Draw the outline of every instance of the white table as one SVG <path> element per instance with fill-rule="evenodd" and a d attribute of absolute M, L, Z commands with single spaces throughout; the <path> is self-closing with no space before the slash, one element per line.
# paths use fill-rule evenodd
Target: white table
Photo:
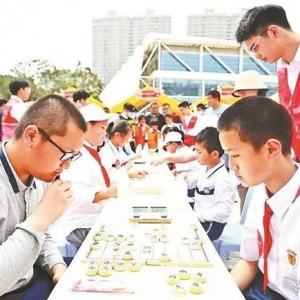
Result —
<path fill-rule="evenodd" d="M 122 226 L 128 224 L 128 219 L 130 214 L 132 202 L 137 200 L 111 199 L 106 205 L 96 223 L 79 250 L 70 266 L 51 294 L 48 300 L 75 299 L 137 299 L 170 299 L 177 298 L 171 291 L 175 288 L 166 284 L 166 279 L 170 273 L 178 272 L 178 267 L 164 266 L 142 266 L 140 272 L 134 273 L 128 271 L 122 272 L 113 272 L 111 279 L 120 279 L 134 289 L 134 294 L 127 295 L 115 295 L 111 294 L 70 292 L 70 289 L 75 281 L 85 277 L 85 264 L 81 262 L 85 257 L 89 249 L 92 238 L 99 228 L 100 224 L 108 224 Z M 184 235 L 183 228 L 189 227 L 192 224 L 199 224 L 199 229 L 201 237 L 205 242 L 206 253 L 210 261 L 215 265 L 211 268 L 202 268 L 201 271 L 207 276 L 207 282 L 203 285 L 204 293 L 199 295 L 195 295 L 188 292 L 184 298 L 189 299 L 206 299 L 213 300 L 226 299 L 243 300 L 243 296 L 233 281 L 225 266 L 198 221 L 188 202 L 183 196 L 186 191 L 179 191 L 183 189 L 178 182 L 171 183 L 170 177 L 167 181 L 171 185 L 164 195 L 165 199 L 160 201 L 167 202 L 170 215 L 173 220 L 171 225 L 173 230 L 177 230 L 179 235 Z M 199 270 L 198 268 L 185 268 L 192 273 Z M 140 194 L 141 201 L 145 202 L 153 200 L 147 200 L 148 194 L 143 198 Z M 188 287 L 188 282 L 181 281 L 181 284 Z M 156 202 L 155 196 L 151 196 Z"/>

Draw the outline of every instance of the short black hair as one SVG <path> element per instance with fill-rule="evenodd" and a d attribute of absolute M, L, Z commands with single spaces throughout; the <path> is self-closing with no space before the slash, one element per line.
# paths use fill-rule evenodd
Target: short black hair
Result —
<path fill-rule="evenodd" d="M 206 96 L 212 96 L 215 100 L 216 98 L 220 100 L 221 99 L 220 92 L 216 90 L 212 90 L 208 92 Z"/>
<path fill-rule="evenodd" d="M 34 124 L 47 132 L 50 137 L 53 135 L 63 136 L 67 134 L 68 125 L 72 122 L 80 129 L 85 133 L 87 129 L 87 125 L 82 115 L 79 110 L 75 107 L 73 103 L 61 96 L 54 94 L 50 94 L 39 99 L 34 102 L 25 112 L 18 125 L 14 134 L 14 139 L 19 139 L 22 135 L 27 126 Z"/>
<path fill-rule="evenodd" d="M 126 103 L 123 105 L 123 109 L 128 111 L 131 112 L 136 112 L 138 111 L 135 106 L 130 103 Z"/>
<path fill-rule="evenodd" d="M 158 106 L 159 108 L 159 106 L 158 102 L 151 102 L 150 107 L 151 108 L 154 106 Z"/>
<path fill-rule="evenodd" d="M 171 114 L 167 114 L 166 113 L 165 118 L 168 117 L 166 118 L 171 118 L 172 120 L 173 116 Z"/>
<path fill-rule="evenodd" d="M 222 148 L 219 138 L 219 134 L 218 130 L 214 127 L 207 127 L 201 131 L 196 135 L 195 139 L 195 143 L 198 144 L 203 144 L 203 147 L 208 151 L 206 152 L 211 153 L 214 151 L 218 151 L 219 155 L 219 157 L 223 157 L 224 151 Z"/>
<path fill-rule="evenodd" d="M 263 145 L 271 138 L 277 139 L 282 144 L 282 153 L 285 155 L 291 152 L 291 145 L 293 128 L 293 124 L 289 113 L 283 106 L 266 97 L 258 96 L 252 96 L 250 97 L 246 97 L 236 102 L 222 113 L 218 122 L 218 127 L 220 132 L 225 131 L 225 132 L 233 130 L 239 134 L 241 141 L 251 144 L 255 150 L 260 150 Z"/>
<path fill-rule="evenodd" d="M 7 101 L 6 99 L 0 99 L 0 107 L 8 102 Z M 1 119 L 0 121 L 1 123 Z"/>
<path fill-rule="evenodd" d="M 132 130 L 132 127 L 126 122 L 128 121 L 122 120 L 117 120 L 113 122 L 112 122 L 108 125 L 107 132 L 107 134 L 110 140 L 114 135 L 114 134 L 118 132 L 119 133 L 126 135 L 128 132 Z"/>
<path fill-rule="evenodd" d="M 260 89 L 258 90 L 257 91 L 257 96 L 266 96 L 268 89 Z"/>
<path fill-rule="evenodd" d="M 173 127 L 166 127 L 163 132 L 163 135 L 165 135 L 170 132 L 177 132 L 181 134 L 182 141 L 184 141 L 185 135 L 183 131 L 181 130 L 176 126 L 171 126 Z"/>
<path fill-rule="evenodd" d="M 204 104 L 201 103 L 197 105 L 197 108 L 201 108 L 203 110 L 207 109 L 206 108 Z"/>
<path fill-rule="evenodd" d="M 76 102 L 82 99 L 86 100 L 86 99 L 90 97 L 90 94 L 84 90 L 82 89 L 75 91 L 73 95 L 73 102 Z"/>
<path fill-rule="evenodd" d="M 189 106 L 192 104 L 188 103 L 190 102 L 185 101 L 181 102 L 178 106 L 178 107 L 189 108 Z"/>
<path fill-rule="evenodd" d="M 291 30 L 291 27 L 287 19 L 286 13 L 282 6 L 275 5 L 266 5 L 262 6 L 258 6 L 253 8 L 246 12 L 246 13 L 240 22 L 236 31 L 236 39 L 239 44 L 249 39 L 253 36 L 258 36 L 262 34 L 270 25 L 276 25 L 281 27 L 287 30 Z"/>
<path fill-rule="evenodd" d="M 146 120 L 146 116 L 145 115 L 142 115 L 138 116 L 138 121 L 140 121 L 144 119 Z"/>
<path fill-rule="evenodd" d="M 167 127 L 169 126 L 165 127 L 162 133 L 164 136 L 172 130 L 171 127 Z"/>
<path fill-rule="evenodd" d="M 9 85 L 9 89 L 12 95 L 17 95 L 20 89 L 24 89 L 28 87 L 30 87 L 29 83 L 25 80 L 21 78 L 15 78 L 13 79 L 12 79 Z"/>

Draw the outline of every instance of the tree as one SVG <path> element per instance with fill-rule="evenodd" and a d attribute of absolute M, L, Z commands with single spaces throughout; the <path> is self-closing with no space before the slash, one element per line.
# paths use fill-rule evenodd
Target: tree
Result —
<path fill-rule="evenodd" d="M 49 71 L 53 71 L 55 68 L 49 61 L 45 60 L 33 60 L 31 61 L 25 62 L 21 62 L 15 65 L 13 69 L 10 71 L 17 77 L 26 78 L 31 80 L 34 84 L 38 85 L 44 73 Z"/>
<path fill-rule="evenodd" d="M 45 60 L 34 60 L 26 62 L 21 62 L 15 65 L 11 72 L 14 76 L 15 77 L 19 77 L 25 79 L 30 84 L 31 90 L 31 96 L 35 98 L 39 98 L 47 93 L 40 84 L 45 72 L 49 72 L 54 70 L 55 67 L 52 64 Z"/>
<path fill-rule="evenodd" d="M 79 88 L 81 88 L 85 89 L 91 93 L 95 93 L 100 94 L 103 88 L 103 85 L 101 81 L 98 77 L 98 76 L 91 72 L 90 68 L 85 67 L 87 68 L 82 67 L 81 62 L 78 61 L 78 63 L 75 72 L 73 73 L 73 77 L 75 85 Z"/>
<path fill-rule="evenodd" d="M 5 96 L 9 97 L 8 85 L 13 77 L 20 77 L 28 81 L 31 87 L 31 97 L 38 98 L 46 94 L 63 91 L 69 87 L 73 87 L 87 90 L 91 94 L 95 93 L 100 94 L 103 88 L 103 85 L 100 79 L 88 68 L 82 66 L 81 62 L 78 62 L 74 71 L 67 69 L 59 69 L 57 68 L 47 60 L 34 60 L 26 62 L 21 62 L 15 65 L 11 72 L 14 76 L 4 75 L 0 76 L 0 93 Z"/>
<path fill-rule="evenodd" d="M 9 99 L 10 95 L 9 86 L 9 84 L 13 78 L 12 76 L 8 75 L 0 75 L 0 98 L 2 98 Z"/>
<path fill-rule="evenodd" d="M 74 83 L 72 71 L 67 69 L 65 69 L 59 70 L 55 66 L 53 70 L 48 70 L 43 73 L 41 79 L 39 83 L 39 87 L 47 93 L 61 92 L 69 87 L 73 86 L 76 88 L 78 87 L 73 85 L 75 84 Z"/>

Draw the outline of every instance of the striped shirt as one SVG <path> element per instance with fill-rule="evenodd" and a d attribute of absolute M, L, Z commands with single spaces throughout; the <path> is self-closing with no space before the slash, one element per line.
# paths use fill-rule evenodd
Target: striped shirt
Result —
<path fill-rule="evenodd" d="M 60 263 L 64 264 L 63 260 L 56 245 L 48 233 L 41 232 L 23 223 L 29 215 L 33 213 L 39 201 L 42 197 L 46 189 L 47 184 L 33 178 L 28 186 L 24 185 L 16 174 L 7 157 L 3 143 L 0 147 L 0 244 L 0 296 L 15 289 L 19 288 L 29 282 L 33 274 L 33 265 L 37 264 L 50 275 L 53 266 Z"/>

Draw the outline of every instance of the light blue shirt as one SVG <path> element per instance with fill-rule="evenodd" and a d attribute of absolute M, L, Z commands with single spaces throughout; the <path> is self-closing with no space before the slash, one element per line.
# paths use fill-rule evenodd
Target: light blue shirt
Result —
<path fill-rule="evenodd" d="M 229 106 L 225 104 L 221 104 L 217 109 L 212 109 L 214 108 L 210 107 L 207 109 L 205 111 L 204 115 L 215 115 L 220 116 Z"/>

